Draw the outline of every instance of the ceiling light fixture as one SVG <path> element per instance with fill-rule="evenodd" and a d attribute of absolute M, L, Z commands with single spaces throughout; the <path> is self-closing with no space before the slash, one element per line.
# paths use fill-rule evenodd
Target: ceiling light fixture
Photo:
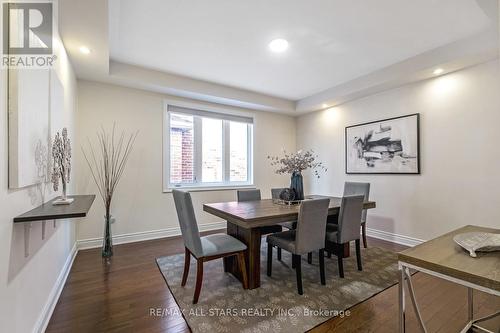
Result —
<path fill-rule="evenodd" d="M 438 68 L 434 70 L 433 73 L 434 75 L 438 75 L 443 73 L 445 71 L 441 68 Z"/>
<path fill-rule="evenodd" d="M 327 104 L 323 103 L 322 106 L 322 108 L 326 108 L 329 106 Z"/>
<path fill-rule="evenodd" d="M 91 52 L 89 48 L 85 46 L 81 46 L 79 49 L 81 53 L 87 55 L 91 53 L 89 52 Z"/>
<path fill-rule="evenodd" d="M 269 44 L 269 47 L 272 52 L 277 53 L 281 53 L 287 50 L 289 45 L 288 41 L 284 39 L 280 38 L 272 40 Z"/>

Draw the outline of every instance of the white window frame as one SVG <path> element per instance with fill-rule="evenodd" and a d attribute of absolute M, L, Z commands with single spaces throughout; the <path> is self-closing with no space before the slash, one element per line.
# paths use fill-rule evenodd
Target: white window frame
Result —
<path fill-rule="evenodd" d="M 225 109 L 213 109 L 192 103 L 172 102 L 164 101 L 163 122 L 163 192 L 167 193 L 175 189 L 183 189 L 193 191 L 222 190 L 244 188 L 254 188 L 253 166 L 254 156 L 254 136 L 253 134 L 255 122 L 249 123 L 247 133 L 248 137 L 247 142 L 247 163 L 248 181 L 242 182 L 230 182 L 230 170 L 229 166 L 230 156 L 230 149 L 226 149 L 230 144 L 230 128 L 229 124 L 231 116 L 241 116 L 253 119 L 253 115 L 242 114 Z M 203 182 L 198 180 L 191 184 L 184 183 L 180 184 L 170 183 L 170 126 L 169 105 L 172 106 L 191 109 L 203 112 L 215 112 L 218 116 L 227 115 L 229 119 L 223 119 L 222 161 L 223 177 L 223 181 L 211 183 Z M 194 139 L 194 174 L 197 179 L 201 179 L 202 169 L 202 140 L 198 139 Z M 200 136 L 202 132 L 200 116 L 194 116 L 194 137 Z M 178 114 L 182 114 L 182 112 L 172 112 Z"/>

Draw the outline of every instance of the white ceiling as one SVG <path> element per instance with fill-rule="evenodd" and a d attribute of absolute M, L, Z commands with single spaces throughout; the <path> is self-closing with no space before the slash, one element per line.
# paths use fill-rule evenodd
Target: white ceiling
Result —
<path fill-rule="evenodd" d="M 208 1 L 186 0 L 110 0 L 109 15 L 109 50 L 111 60 L 221 84 L 293 100 L 298 100 L 352 80 L 449 43 L 468 37 L 488 28 L 490 21 L 474 0 L 246 0 L 212 0 Z M 290 49 L 285 54 L 272 54 L 266 45 L 277 36 L 290 41 Z"/>

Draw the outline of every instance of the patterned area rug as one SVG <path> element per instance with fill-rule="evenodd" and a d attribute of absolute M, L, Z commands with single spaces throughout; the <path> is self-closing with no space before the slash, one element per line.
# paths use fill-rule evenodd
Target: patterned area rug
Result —
<path fill-rule="evenodd" d="M 350 316 L 349 308 L 395 284 L 397 280 L 397 254 L 377 247 L 362 248 L 363 271 L 357 270 L 354 248 L 351 248 L 351 257 L 344 260 L 345 279 L 338 278 L 337 257 L 325 258 L 326 286 L 320 285 L 318 253 L 313 253 L 313 263 L 309 265 L 304 257 L 302 264 L 304 295 L 298 295 L 296 289 L 295 271 L 291 269 L 291 255 L 284 250 L 281 262 L 276 259 L 276 249 L 273 254 L 273 263 L 272 278 L 266 275 L 267 245 L 263 239 L 263 246 L 261 250 L 261 287 L 253 290 L 244 290 L 240 282 L 229 273 L 224 273 L 221 259 L 205 263 L 204 268 L 204 278 L 198 305 L 192 305 L 196 272 L 196 261 L 192 257 L 189 277 L 185 288 L 180 286 L 182 277 L 184 254 L 158 258 L 157 263 L 187 322 L 193 332 L 288 332 L 304 332 L 335 316 Z M 155 316 L 178 315 L 171 309 L 158 310 Z"/>

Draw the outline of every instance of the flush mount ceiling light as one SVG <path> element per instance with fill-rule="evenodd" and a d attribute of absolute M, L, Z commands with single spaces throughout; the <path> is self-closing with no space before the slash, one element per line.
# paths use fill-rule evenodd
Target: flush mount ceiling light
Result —
<path fill-rule="evenodd" d="M 91 52 L 89 48 L 85 46 L 81 46 L 79 49 L 81 53 L 87 55 L 91 53 L 89 52 Z"/>
<path fill-rule="evenodd" d="M 438 75 L 443 73 L 444 70 L 442 68 L 438 68 L 434 70 L 433 73 L 434 75 Z"/>
<path fill-rule="evenodd" d="M 288 41 L 284 39 L 280 38 L 272 40 L 269 44 L 269 47 L 272 52 L 277 53 L 281 53 L 287 50 L 289 45 Z"/>

